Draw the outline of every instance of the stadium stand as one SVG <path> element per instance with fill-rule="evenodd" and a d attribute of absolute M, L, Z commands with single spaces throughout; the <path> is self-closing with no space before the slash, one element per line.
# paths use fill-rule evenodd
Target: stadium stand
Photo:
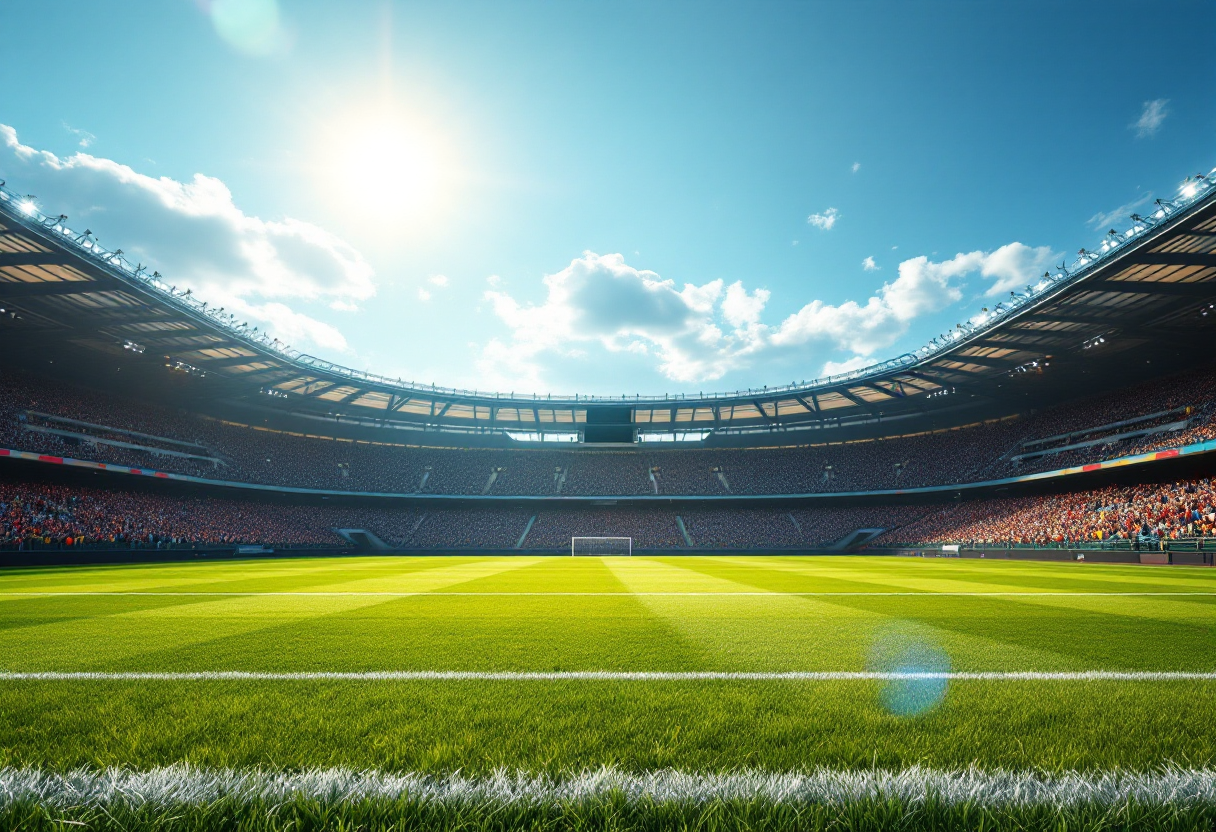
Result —
<path fill-rule="evenodd" d="M 779 387 L 649 396 L 521 395 L 451 389 L 383 377 L 300 353 L 78 234 L 0 184 L 0 299 L 0 545 L 6 548 L 197 546 L 247 544 L 332 548 L 368 545 L 414 550 L 564 550 L 573 536 L 631 536 L 636 551 L 833 549 L 881 532 L 880 543 L 1003 542 L 1009 546 L 1204 539 L 1213 533 L 1212 441 L 1216 439 L 1216 369 L 1205 359 L 1216 324 L 1216 186 L 1206 174 L 1099 244 L 924 346 L 867 368 Z M 585 428 L 610 411 L 629 420 L 624 434 L 648 439 L 624 446 L 596 445 Z M 1001 486 L 1018 496 L 976 501 L 963 494 Z M 279 489 L 321 489 L 330 495 L 276 495 Z M 925 488 L 938 494 L 850 495 Z M 175 474 L 199 479 L 194 484 L 170 483 Z M 953 504 L 930 503 L 957 490 Z M 1121 457 L 1147 454 L 1129 467 Z"/>
<path fill-rule="evenodd" d="M 968 502 L 931 512 L 924 517 L 888 534 L 889 541 L 921 545 L 936 543 L 985 544 L 1028 544 L 1045 545 L 1110 540 L 1145 541 L 1209 538 L 1216 534 L 1216 481 L 1207 478 L 1173 483 L 1117 486 L 1073 493 Z"/>
<path fill-rule="evenodd" d="M 780 448 L 598 451 L 569 451 L 421 448 L 293 435 L 240 426 L 176 412 L 46 379 L 36 380 L 7 371 L 0 376 L 0 447 L 231 481 L 345 491 L 505 496 L 753 495 L 840 492 L 948 485 L 1055 469 L 1210 439 L 1216 434 L 1216 373 L 1206 370 L 1170 377 L 1105 396 L 1073 402 L 1029 416 L 934 433 L 833 445 Z"/>
<path fill-rule="evenodd" d="M 613 508 L 524 510 L 511 508 L 380 508 L 290 505 L 233 499 L 187 497 L 66 485 L 0 482 L 0 547 L 8 549 L 46 547 L 155 547 L 235 544 L 338 548 L 348 545 L 336 529 L 366 529 L 394 548 L 417 550 L 485 549 L 504 550 L 514 549 L 527 528 L 523 550 L 566 550 L 572 536 L 605 535 L 633 537 L 635 549 L 688 549 L 676 517 L 680 517 L 694 545 L 701 548 L 742 549 L 800 548 L 829 545 L 857 528 L 895 520 L 906 522 L 926 512 L 920 507 L 825 508 L 812 510 L 732 509 Z"/>
<path fill-rule="evenodd" d="M 237 544 L 336 548 L 348 545 L 335 529 L 367 529 L 394 548 L 411 550 L 514 549 L 535 516 L 522 550 L 566 550 L 573 535 L 630 536 L 637 550 L 720 549 L 745 550 L 828 548 L 858 528 L 887 528 L 880 545 L 921 546 L 940 543 L 1053 545 L 1118 540 L 1155 544 L 1160 539 L 1177 541 L 1216 537 L 1216 481 L 1207 478 L 1167 483 L 1115 486 L 1071 493 L 970 501 L 948 506 L 882 505 L 786 510 L 766 508 L 611 508 L 526 510 L 506 508 L 440 509 L 303 506 L 30 483 L 0 483 L 0 548 L 147 547 Z"/>
<path fill-rule="evenodd" d="M 274 506 L 232 500 L 181 498 L 155 494 L 70 487 L 61 485 L 0 483 L 0 544 L 7 548 L 28 548 L 39 544 L 61 546 L 113 545 L 138 547 L 186 544 L 224 544 L 339 545 L 342 539 L 319 522 L 315 510 L 306 507 Z"/>

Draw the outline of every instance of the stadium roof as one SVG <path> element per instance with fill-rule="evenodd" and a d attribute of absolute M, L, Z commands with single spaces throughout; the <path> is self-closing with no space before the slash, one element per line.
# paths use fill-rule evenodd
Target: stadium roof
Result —
<path fill-rule="evenodd" d="M 420 385 L 347 368 L 299 352 L 172 285 L 164 278 L 95 243 L 90 233 L 69 229 L 67 216 L 45 216 L 32 201 L 0 186 L 0 345 L 10 357 L 30 356 L 68 349 L 85 362 L 123 354 L 197 377 L 210 396 L 316 415 L 345 417 L 434 430 L 571 435 L 584 420 L 588 405 L 630 404 L 642 433 L 769 432 L 898 421 L 913 433 L 917 417 L 985 403 L 1001 405 L 1033 390 L 1037 399 L 1065 396 L 1082 382 L 1135 381 L 1199 344 L 1216 314 L 1216 243 L 1216 186 L 1210 173 L 1187 180 L 1176 200 L 1159 200 L 1148 217 L 1131 216 L 1123 230 L 1111 230 L 1093 251 L 1081 250 L 1074 260 L 917 350 L 864 369 L 794 385 L 715 394 L 643 396 L 518 395 Z"/>

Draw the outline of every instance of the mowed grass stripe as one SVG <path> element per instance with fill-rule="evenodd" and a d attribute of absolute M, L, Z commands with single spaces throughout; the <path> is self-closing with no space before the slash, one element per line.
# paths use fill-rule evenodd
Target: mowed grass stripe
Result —
<path fill-rule="evenodd" d="M 201 650 L 212 653 L 234 638 L 244 638 L 245 661 L 280 660 L 283 646 L 271 632 L 304 620 L 328 619 L 365 607 L 383 604 L 393 599 L 356 595 L 318 599 L 308 605 L 275 603 L 277 599 L 257 596 L 198 596 L 187 596 L 173 604 L 159 603 L 134 609 L 98 610 L 93 617 L 65 617 L 50 621 L 28 620 L 0 630 L 0 662 L 12 669 L 37 669 L 49 662 L 82 665 L 82 670 L 99 670 L 164 669 L 146 663 L 193 661 L 196 668 Z M 493 571 L 525 567 L 530 561 L 500 559 L 458 563 L 416 574 L 432 589 L 447 583 L 458 584 Z M 13 610 L 0 603 L 0 624 L 9 624 Z"/>
<path fill-rule="evenodd" d="M 818 589 L 869 589 L 912 590 L 930 588 L 935 591 L 1022 590 L 1088 590 L 1093 591 L 1202 589 L 1211 586 L 1211 571 L 1206 567 L 1146 568 L 1136 565 L 1000 560 L 919 559 L 860 556 L 839 558 L 718 556 L 698 559 L 707 565 L 734 570 L 754 569 L 759 566 L 786 574 L 783 589 L 800 589 L 799 584 L 811 583 Z M 842 584 L 834 587 L 824 585 L 830 582 Z"/>
<path fill-rule="evenodd" d="M 922 591 L 902 594 L 783 595 L 762 591 L 691 568 L 700 558 L 507 558 L 481 559 L 381 559 L 408 569 L 421 560 L 448 565 L 409 577 L 435 589 L 417 593 L 313 595 L 117 596 L 9 596 L 0 606 L 0 667 L 12 671 L 192 672 L 237 670 L 254 672 L 485 671 L 849 671 L 894 669 L 872 661 L 875 646 L 935 650 L 946 659 L 923 669 L 977 671 L 1212 671 L 1210 596 L 1164 600 L 1195 605 L 1193 611 L 1172 610 L 1167 622 L 1129 616 L 1131 605 L 1119 596 L 1076 597 L 1087 609 L 1036 609 L 1020 596 L 944 596 Z M 504 585 L 537 585 L 537 594 L 492 596 Z M 869 569 L 903 568 L 899 560 L 868 559 Z M 88 615 L 91 605 L 104 601 L 130 602 L 128 608 L 98 603 L 97 621 Z M 588 595 L 548 596 L 560 588 Z M 758 582 L 766 570 L 751 569 L 748 576 Z M 172 609 L 153 610 L 162 601 L 174 601 Z M 1064 599 L 1037 598 L 1064 607 Z"/>
<path fill-rule="evenodd" d="M 253 589 L 272 584 L 282 589 L 328 588 L 330 574 L 342 577 L 347 581 L 368 574 L 396 575 L 485 561 L 486 556 L 456 558 L 369 559 L 365 558 L 294 558 L 270 561 L 263 560 L 206 561 L 183 563 L 58 567 L 53 570 L 19 568 L 5 569 L 0 581 L 8 589 L 69 591 L 73 589 L 88 591 L 182 591 L 212 589 L 240 589 L 243 582 Z"/>
<path fill-rule="evenodd" d="M 944 670 L 953 667 L 976 670 L 1026 670 L 1074 671 L 1095 668 L 1148 671 L 1205 671 L 1212 670 L 1211 639 L 1216 610 L 1177 596 L 1162 596 L 1162 603 L 1099 603 L 1103 598 L 1124 596 L 1044 595 L 916 592 L 898 597 L 905 601 L 896 608 L 879 594 L 832 595 L 818 597 L 820 602 L 859 617 L 880 647 L 902 651 L 905 645 L 941 650 L 937 659 L 946 665 L 922 669 Z M 725 570 L 737 581 L 745 581 L 761 589 L 779 589 L 784 564 L 774 564 L 770 570 L 748 563 Z M 720 558 L 670 559 L 670 564 L 720 580 Z M 902 564 L 894 563 L 892 571 L 902 571 Z M 848 641 L 848 634 L 840 634 L 837 641 Z M 1035 564 L 1030 569 L 1040 571 L 1045 564 Z M 968 572 L 974 568 L 954 561 Z M 877 630 L 873 623 L 886 620 Z M 950 586 L 959 582 L 943 580 Z"/>
<path fill-rule="evenodd" d="M 353 672 L 378 670 L 386 666 L 401 670 L 441 667 L 436 653 L 452 654 L 452 661 L 471 660 L 475 650 L 457 648 L 453 639 L 480 628 L 469 626 L 468 615 L 451 616 L 451 621 L 436 621 L 399 597 L 357 593 L 317 599 L 304 607 L 310 614 L 296 614 L 301 605 L 291 598 L 261 597 L 221 599 L 217 602 L 249 605 L 257 618 L 256 625 L 220 633 L 214 638 L 159 642 L 126 663 L 89 668 L 93 670 L 192 672 L 197 670 L 312 671 L 333 669 L 332 656 L 341 657 L 337 669 Z M 451 563 L 445 568 L 410 573 L 402 578 L 436 589 L 477 584 L 481 580 L 534 567 L 544 559 L 522 558 L 489 558 Z M 201 628 L 215 613 L 211 606 L 202 606 Z"/>
<path fill-rule="evenodd" d="M 1057 643 L 1014 641 L 989 628 L 973 634 L 956 625 L 967 618 L 967 607 L 986 613 L 994 602 L 991 598 L 947 597 L 920 592 L 890 598 L 872 595 L 787 596 L 791 601 L 780 610 L 767 601 L 749 612 L 745 604 L 733 615 L 715 610 L 713 617 L 696 611 L 696 605 L 669 600 L 670 614 L 698 627 L 705 639 L 717 645 L 728 670 L 904 670 L 1073 671 L 1100 668 L 1152 670 L 1208 670 L 1208 666 L 1177 665 L 1161 667 L 1120 668 L 1118 664 L 1079 664 L 1055 647 Z M 762 566 L 730 571 L 736 582 L 718 576 L 714 559 L 670 559 L 663 564 L 667 569 L 683 573 L 685 579 L 719 587 L 762 588 L 784 576 Z M 924 607 L 925 613 L 910 615 Z"/>
<path fill-rule="evenodd" d="M 760 596 L 748 595 L 724 596 L 708 607 L 702 598 L 642 594 L 667 586 L 685 591 L 714 592 L 748 592 L 752 587 L 689 569 L 677 559 L 614 559 L 609 561 L 609 566 L 649 609 L 703 647 L 711 659 L 700 670 L 747 671 L 823 671 L 863 668 L 865 647 L 858 641 L 874 624 L 846 612 L 829 615 L 833 610 L 817 598 L 789 595 Z M 1023 667 L 1048 667 L 1041 662 Z M 831 644 L 830 653 L 822 648 Z"/>
<path fill-rule="evenodd" d="M 351 599 L 319 599 L 314 606 L 356 600 L 362 602 L 324 616 L 281 616 L 281 622 L 267 621 L 263 627 L 181 646 L 171 642 L 125 662 L 98 666 L 75 662 L 53 666 L 56 670 L 161 671 L 233 670 L 287 672 L 472 670 L 476 671 L 651 670 L 740 669 L 714 666 L 700 648 L 626 594 L 586 599 L 571 599 L 559 606 L 544 598 L 493 599 L 437 594 L 416 597 L 378 597 Z M 498 581 L 525 580 L 535 570 L 540 581 L 551 567 L 552 560 L 529 563 L 519 569 L 491 574 L 460 584 L 469 587 Z M 592 584 L 621 588 L 602 563 L 589 562 L 579 565 L 579 578 Z M 258 602 L 290 608 L 301 606 L 298 599 L 258 598 Z M 8 670 L 43 670 L 29 665 Z M 209 622 L 200 619 L 198 629 L 206 630 Z"/>
<path fill-rule="evenodd" d="M 0 666 L 6 673 L 93 673 L 89 678 L 27 676 L 0 682 L 0 748 L 10 766 L 156 766 L 186 760 L 195 765 L 302 769 L 339 765 L 407 771 L 543 770 L 557 774 L 615 764 L 635 773 L 668 766 L 715 772 L 757 766 L 776 771 L 914 765 L 1061 770 L 1216 765 L 1215 571 L 968 561 L 912 562 L 883 558 L 755 559 L 734 570 L 716 558 L 465 558 L 378 558 L 343 572 L 344 560 L 310 560 L 274 576 L 259 562 L 123 567 L 93 585 L 71 566 L 23 581 L 0 569 L 0 590 L 253 591 L 249 595 L 92 597 L 13 595 L 0 598 Z M 1018 574 L 1033 575 L 1035 585 L 1017 585 Z"/>
<path fill-rule="evenodd" d="M 1212 591 L 1210 573 L 1198 572 L 1192 580 L 1178 580 L 1175 571 L 1093 564 L 963 560 L 957 559 L 936 560 L 854 557 L 839 563 L 814 563 L 805 558 L 780 558 L 723 556 L 699 558 L 672 558 L 668 562 L 710 574 L 771 591 L 797 592 L 801 591 L 873 593 L 999 594 L 1004 593 L 1091 593 Z M 1130 568 L 1136 570 L 1132 575 L 1120 574 Z"/>

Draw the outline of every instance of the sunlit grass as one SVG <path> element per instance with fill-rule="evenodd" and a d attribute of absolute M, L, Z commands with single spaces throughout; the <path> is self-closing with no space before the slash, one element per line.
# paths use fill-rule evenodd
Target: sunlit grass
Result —
<path fill-rule="evenodd" d="M 427 670 L 545 671 L 1034 670 L 1216 671 L 1216 581 L 1207 570 L 1088 565 L 863 558 L 692 557 L 616 559 L 435 557 L 298 560 L 11 570 L 0 575 L 0 671 L 342 671 Z M 515 770 L 559 773 L 611 764 L 635 773 L 664 768 L 707 771 L 928 766 L 1091 770 L 1216 764 L 1216 682 L 953 681 L 932 687 L 872 681 L 38 681 L 0 680 L 0 762 L 19 767 L 156 766 L 186 761 L 204 766 L 290 768 L 333 766 L 424 772 Z"/>
<path fill-rule="evenodd" d="M 590 559 L 460 557 L 323 559 L 8 570 L 0 575 L 0 767 L 0 828 L 309 830 L 447 828 L 952 829 L 1209 829 L 1216 818 L 1216 800 L 1197 792 L 1184 800 L 1162 778 L 1171 770 L 1206 788 L 1216 761 L 1216 681 L 894 681 L 551 679 L 467 680 L 30 680 L 2 676 L 14 672 L 717 671 L 1216 671 L 1216 580 L 1205 570 L 1088 565 L 863 558 L 699 557 Z M 1081 773 L 1079 783 L 1107 783 L 1110 772 L 1141 772 L 1169 797 L 1147 799 L 1148 791 L 1055 802 L 984 799 L 959 786 L 948 800 L 938 786 L 968 773 Z M 912 790 L 835 798 L 713 791 L 659 795 L 627 785 L 675 771 L 797 783 L 797 775 L 872 777 L 889 770 Z M 244 776 L 262 784 L 298 771 L 307 783 L 331 782 L 333 770 L 393 773 L 468 797 L 442 800 L 419 792 L 249 791 L 195 799 L 197 784 Z M 487 797 L 504 773 L 555 785 L 522 801 Z M 22 791 L 22 784 L 71 770 L 80 772 L 57 792 Z M 617 784 L 574 798 L 570 788 L 607 771 Z M 90 799 L 84 782 L 120 784 Z"/>

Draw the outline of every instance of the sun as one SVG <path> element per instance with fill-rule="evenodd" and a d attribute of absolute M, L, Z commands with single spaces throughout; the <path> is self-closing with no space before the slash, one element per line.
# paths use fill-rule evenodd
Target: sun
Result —
<path fill-rule="evenodd" d="M 419 214 L 432 207 L 438 196 L 440 173 L 439 159 L 433 145 L 421 130 L 397 114 L 381 114 L 344 117 L 331 130 L 323 151 L 326 162 L 328 186 L 355 210 L 367 217 L 385 220 L 398 220 Z"/>

